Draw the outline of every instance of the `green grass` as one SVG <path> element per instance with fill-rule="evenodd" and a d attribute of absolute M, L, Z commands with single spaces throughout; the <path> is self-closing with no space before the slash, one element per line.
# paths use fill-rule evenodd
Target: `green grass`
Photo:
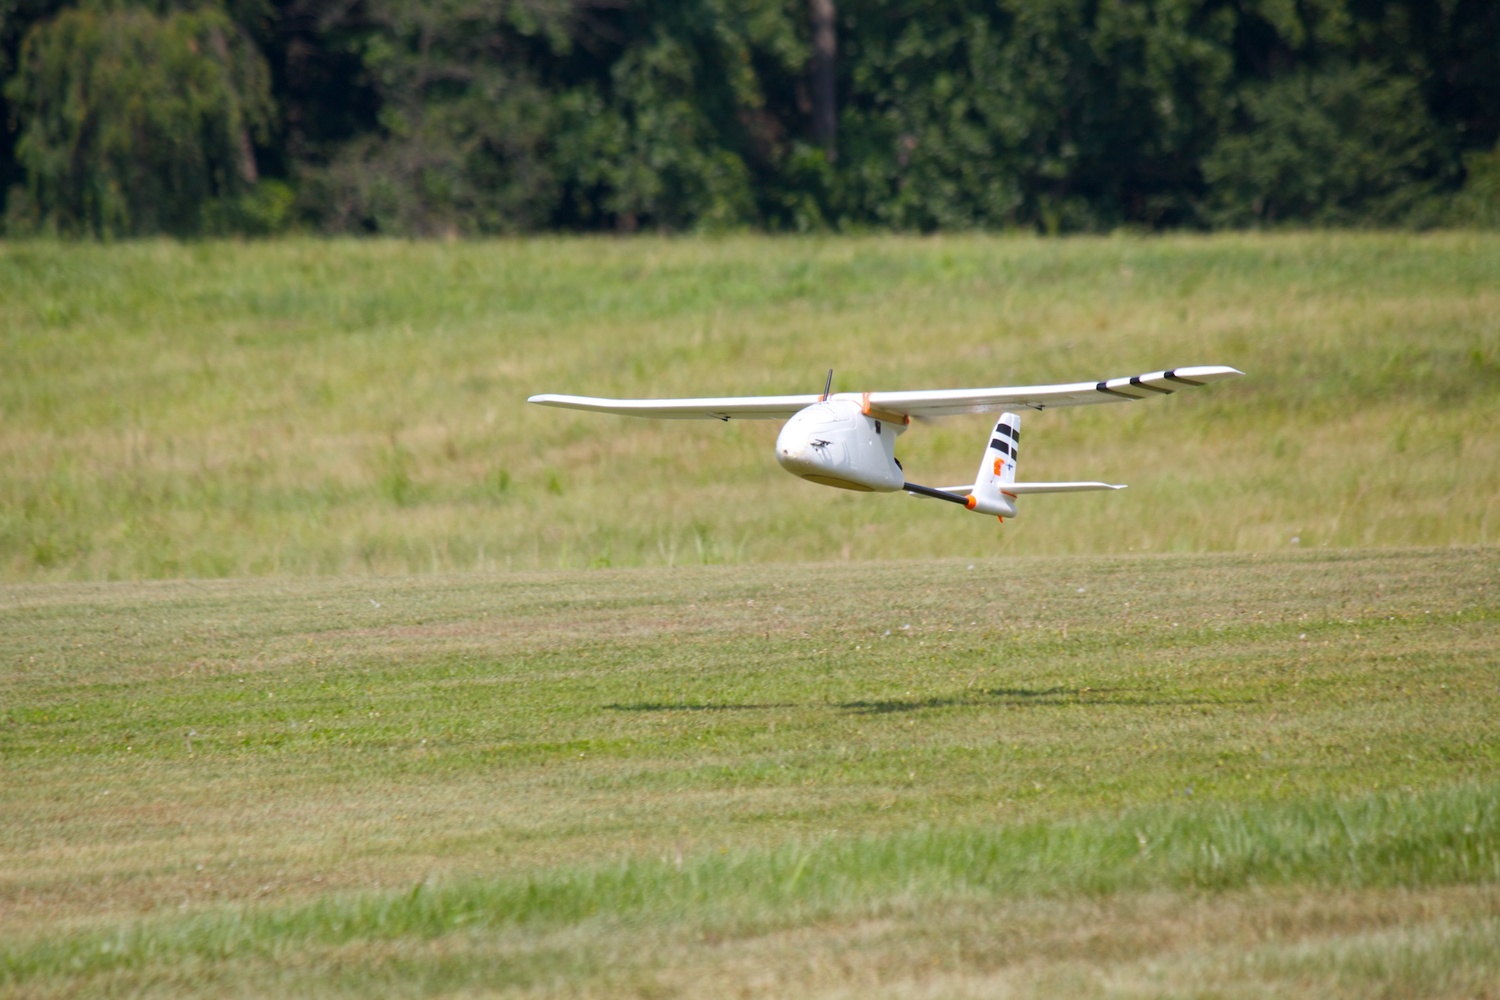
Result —
<path fill-rule="evenodd" d="M 1500 236 L 1458 233 L 1245 235 L 1045 240 L 1006 237 L 902 238 L 551 239 L 478 243 L 327 242 L 0 246 L 0 576 L 14 580 L 216 577 L 1023 555 L 1496 544 L 1500 480 Z M 525 407 L 525 396 L 547 390 L 624 396 L 815 391 L 830 366 L 841 390 L 1067 381 L 1199 363 L 1235 364 L 1245 380 L 1138 405 L 1055 411 L 1028 416 L 1025 478 L 1098 478 L 1132 485 L 1125 494 L 1033 498 L 1008 526 L 902 497 L 858 497 L 793 481 L 771 459 L 774 423 L 660 423 Z M 914 426 L 899 449 L 916 482 L 970 479 L 988 426 L 977 416 Z"/>
<path fill-rule="evenodd" d="M 1500 600 L 1500 237 L 1483 234 L 1291 234 L 1152 238 L 556 239 L 457 244 L 319 242 L 0 246 L 0 994 L 12 995 L 1023 996 L 1500 997 Z M 1146 403 L 1029 414 L 1025 478 L 1127 481 L 1125 494 L 1035 498 L 1006 526 L 909 498 L 856 496 L 797 482 L 774 467 L 774 424 L 628 421 L 524 406 L 527 394 L 676 395 L 814 391 L 831 365 L 840 389 L 1016 384 L 1099 377 L 1198 363 L 1235 364 L 1246 379 Z M 899 450 L 915 481 L 968 479 L 988 426 L 979 416 L 914 425 Z"/>
<path fill-rule="evenodd" d="M 1494 996 L 1500 965 L 1500 813 L 1495 548 L 1414 551 L 1036 558 L 433 576 L 5 585 L 0 596 L 0 991 L 18 995 L 331 993 L 405 995 L 1154 995 Z"/>
<path fill-rule="evenodd" d="M 1500 783 L 1423 794 L 1315 801 L 1291 807 L 1135 811 L 1103 821 L 1038 823 L 994 829 L 920 832 L 694 859 L 679 864 L 651 861 L 433 888 L 422 883 L 396 895 L 327 898 L 305 906 L 210 915 L 45 941 L 11 958 L 9 972 L 19 984 L 64 970 L 77 981 L 121 972 L 152 973 L 175 966 L 270 964 L 293 954 L 391 942 L 535 936 L 578 928 L 586 935 L 629 934 L 642 926 L 686 927 L 717 939 L 750 939 L 803 926 L 887 913 L 966 904 L 978 908 L 1006 899 L 1104 898 L 1147 890 L 1223 895 L 1227 890 L 1295 886 L 1301 889 L 1427 889 L 1437 886 L 1500 883 Z M 1500 971 L 1500 950 L 1492 939 L 1469 960 L 1481 970 Z M 582 954 L 572 972 L 586 983 L 607 972 Z M 445 973 L 458 980 L 485 981 L 473 967 Z M 205 978 L 219 987 L 227 977 L 215 970 Z M 202 988 L 209 983 L 187 979 L 182 985 Z"/>

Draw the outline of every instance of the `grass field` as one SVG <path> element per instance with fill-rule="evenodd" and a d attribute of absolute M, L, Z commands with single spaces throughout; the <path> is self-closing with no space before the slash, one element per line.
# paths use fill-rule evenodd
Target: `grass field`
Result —
<path fill-rule="evenodd" d="M 366 995 L 1283 996 L 1500 996 L 1500 609 L 1495 548 L 1414 551 L 1044 558 L 586 571 L 405 577 L 6 585 L 0 592 L 0 990 L 12 995 L 345 993 Z"/>
<path fill-rule="evenodd" d="M 1200 551 L 1497 544 L 1500 534 L 1500 234 L 1262 234 L 1109 239 L 951 238 L 537 240 L 465 244 L 296 241 L 261 244 L 0 245 L 0 578 L 73 580 L 455 571 L 846 559 Z M 1246 379 L 1163 400 L 1029 415 L 1023 479 L 1104 479 L 1132 485 L 1122 494 L 1031 498 L 1010 526 L 903 497 L 861 497 L 799 483 L 773 464 L 774 422 L 651 422 L 526 407 L 532 392 L 665 395 L 818 391 L 830 366 L 841 390 L 1073 381 L 1201 363 L 1234 364 Z M 982 415 L 914 427 L 898 452 L 916 482 L 971 481 L 989 427 Z"/>
<path fill-rule="evenodd" d="M 569 239 L 479 243 L 323 242 L 0 246 L 0 995 L 717 996 L 1500 997 L 1500 235 L 1436 233 L 1122 238 Z M 1065 382 L 1202 363 L 1234 364 L 1246 378 L 1149 402 L 1027 414 L 1023 478 L 1129 482 L 1124 494 L 1034 497 L 1004 526 L 932 502 L 852 495 L 795 481 L 774 466 L 774 423 L 636 422 L 525 406 L 535 391 L 635 396 L 816 391 L 830 366 L 839 390 Z M 970 480 L 989 425 L 979 416 L 914 425 L 898 450 L 915 482 Z"/>

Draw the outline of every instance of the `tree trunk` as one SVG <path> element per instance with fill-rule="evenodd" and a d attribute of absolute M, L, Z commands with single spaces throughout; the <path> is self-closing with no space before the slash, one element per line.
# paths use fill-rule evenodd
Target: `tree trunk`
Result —
<path fill-rule="evenodd" d="M 812 29 L 813 50 L 809 68 L 810 74 L 812 113 L 812 132 L 815 140 L 823 149 L 830 163 L 836 158 L 836 139 L 837 117 L 835 85 L 836 49 L 836 8 L 834 0 L 809 0 Z"/>
<path fill-rule="evenodd" d="M 238 156 L 238 171 L 242 182 L 248 187 L 254 186 L 258 180 L 258 172 L 253 145 L 249 131 L 242 121 L 237 131 L 236 141 Z M 232 75 L 231 57 L 225 36 L 217 26 L 210 30 L 210 44 L 226 75 Z"/>

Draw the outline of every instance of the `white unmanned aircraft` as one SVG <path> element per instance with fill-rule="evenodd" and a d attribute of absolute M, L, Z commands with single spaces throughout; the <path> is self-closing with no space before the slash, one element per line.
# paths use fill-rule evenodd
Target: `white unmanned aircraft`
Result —
<path fill-rule="evenodd" d="M 614 399 L 552 394 L 530 396 L 530 403 L 614 414 L 669 419 L 787 419 L 776 441 L 776 460 L 788 471 L 813 483 L 862 492 L 905 492 L 950 501 L 976 512 L 1004 518 L 1016 516 L 1016 500 L 1020 495 L 1125 488 L 1100 482 L 1016 483 L 1020 415 L 1004 411 L 991 434 L 973 486 L 928 487 L 906 481 L 901 464 L 894 456 L 895 439 L 905 431 L 912 417 L 932 417 L 999 410 L 1010 406 L 1033 409 L 1145 399 L 1240 376 L 1244 373 L 1225 366 L 1197 366 L 1094 382 L 1020 387 L 848 393 L 831 393 L 832 370 L 823 394 L 677 399 Z"/>

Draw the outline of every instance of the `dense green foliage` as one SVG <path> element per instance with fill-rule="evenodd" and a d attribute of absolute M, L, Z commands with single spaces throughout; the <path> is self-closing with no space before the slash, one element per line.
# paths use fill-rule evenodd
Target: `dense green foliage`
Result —
<path fill-rule="evenodd" d="M 257 180 L 248 130 L 264 131 L 270 112 L 269 76 L 265 62 L 220 10 L 175 11 L 161 17 L 136 7 L 104 10 L 69 10 L 26 38 L 17 75 L 6 88 L 24 125 L 15 152 L 28 174 L 30 200 L 14 207 L 17 218 L 42 213 L 61 231 L 118 234 L 166 232 L 193 233 L 211 227 L 213 209 Z"/>
<path fill-rule="evenodd" d="M 1500 7 L 1486 0 L 845 0 L 834 7 L 833 103 L 811 80 L 815 3 L 799 0 L 361 0 L 334 5 L 292 0 L 0 0 L 0 73 L 5 79 L 0 174 L 9 231 L 116 234 L 264 231 L 296 226 L 343 232 L 462 234 L 545 230 L 726 227 L 951 229 L 1024 227 L 1055 231 L 1292 223 L 1429 225 L 1493 219 L 1500 114 Z M 822 100 L 832 134 L 814 134 Z"/>

